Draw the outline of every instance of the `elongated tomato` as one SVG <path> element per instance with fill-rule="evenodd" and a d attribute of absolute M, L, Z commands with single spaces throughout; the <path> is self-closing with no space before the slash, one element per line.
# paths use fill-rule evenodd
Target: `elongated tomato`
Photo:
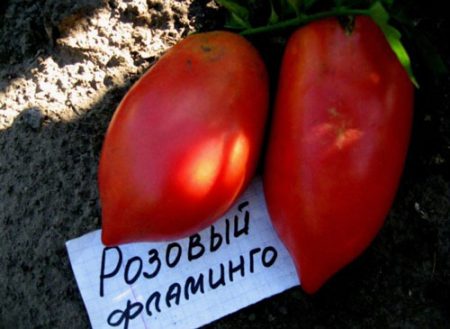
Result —
<path fill-rule="evenodd" d="M 230 32 L 211 32 L 189 36 L 169 50 L 129 91 L 116 110 L 106 134 L 100 160 L 98 177 L 102 212 L 102 241 L 106 245 L 138 241 L 170 240 L 184 237 L 206 227 L 226 211 L 247 185 L 254 172 L 259 156 L 268 105 L 268 82 L 264 64 L 256 50 L 243 38 Z"/>
<path fill-rule="evenodd" d="M 353 31 L 348 34 L 340 25 L 337 19 L 328 19 L 315 22 L 297 30 L 288 41 L 282 64 L 269 146 L 265 162 L 264 187 L 269 211 L 275 227 L 294 259 L 303 289 L 310 293 L 317 291 L 332 275 L 359 255 L 371 242 L 381 227 L 393 201 L 402 171 L 410 137 L 413 101 L 413 88 L 409 78 L 387 43 L 383 34 L 369 17 L 357 17 Z"/>

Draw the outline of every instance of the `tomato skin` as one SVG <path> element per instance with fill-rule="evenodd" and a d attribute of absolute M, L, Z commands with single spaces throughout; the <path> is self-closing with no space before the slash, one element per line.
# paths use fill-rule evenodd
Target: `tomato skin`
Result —
<path fill-rule="evenodd" d="M 268 108 L 268 79 L 264 63 L 255 49 L 242 37 L 236 34 L 218 31 L 191 35 L 170 49 L 132 88 L 123 99 L 115 113 L 106 134 L 100 158 L 98 177 L 102 212 L 102 240 L 105 245 L 114 245 L 127 242 L 169 240 L 181 238 L 205 228 L 226 211 L 248 184 L 254 173 L 259 156 Z"/>
<path fill-rule="evenodd" d="M 413 87 L 406 73 L 391 50 L 382 33 L 372 20 L 367 17 L 356 17 L 354 31 L 348 35 L 335 18 L 315 22 L 297 30 L 290 38 L 286 47 L 282 63 L 269 144 L 265 160 L 264 179 L 264 189 L 270 215 L 276 230 L 294 259 L 303 289 L 309 293 L 314 293 L 335 273 L 354 259 L 369 245 L 381 227 L 394 199 L 403 168 L 410 137 L 413 107 Z"/>

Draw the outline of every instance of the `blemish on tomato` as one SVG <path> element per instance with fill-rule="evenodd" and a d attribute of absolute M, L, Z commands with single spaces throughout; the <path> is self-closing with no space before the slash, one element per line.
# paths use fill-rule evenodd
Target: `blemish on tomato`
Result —
<path fill-rule="evenodd" d="M 327 123 L 326 127 L 333 130 L 335 135 L 334 145 L 340 150 L 351 145 L 358 140 L 359 140 L 362 134 L 361 130 L 354 128 L 350 128 L 351 124 L 349 120 L 345 118 L 343 114 L 334 107 L 328 109 L 328 113 L 330 117 L 330 122 Z"/>
<path fill-rule="evenodd" d="M 205 52 L 209 52 L 212 51 L 212 47 L 211 47 L 207 45 L 201 45 L 201 49 Z"/>
<path fill-rule="evenodd" d="M 361 138 L 362 134 L 361 130 L 354 128 L 350 128 L 346 129 L 342 126 L 338 131 L 336 141 L 335 139 L 335 144 L 338 149 L 343 149 L 344 147 L 348 147 L 353 144 Z"/>

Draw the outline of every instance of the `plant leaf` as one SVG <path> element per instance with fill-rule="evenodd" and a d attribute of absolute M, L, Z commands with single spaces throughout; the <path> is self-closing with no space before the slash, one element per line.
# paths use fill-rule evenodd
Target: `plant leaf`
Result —
<path fill-rule="evenodd" d="M 376 1 L 370 8 L 370 15 L 372 18 L 382 30 L 391 48 L 397 57 L 400 62 L 407 72 L 413 84 L 418 88 L 418 84 L 415 78 L 412 70 L 410 58 L 408 54 L 401 41 L 401 34 L 398 30 L 388 23 L 389 19 L 389 14 L 383 6 L 380 1 Z"/>
<path fill-rule="evenodd" d="M 295 12 L 296 16 L 300 16 L 301 10 L 300 11 L 300 6 L 301 0 L 287 0 L 287 1 L 289 5 L 292 9 Z"/>
<path fill-rule="evenodd" d="M 302 3 L 302 7 L 304 10 L 308 9 L 318 1 L 316 0 L 305 0 L 301 1 Z"/>
<path fill-rule="evenodd" d="M 287 18 L 291 16 L 292 15 L 296 15 L 296 13 L 295 8 L 291 6 L 290 0 L 278 0 L 274 5 L 274 6 L 278 5 L 279 11 L 279 16 L 282 18 Z"/>
<path fill-rule="evenodd" d="M 279 21 L 279 17 L 274 7 L 273 2 L 274 1 L 270 0 L 270 4 L 271 10 L 270 16 L 268 22 L 269 25 L 277 23 Z"/>
<path fill-rule="evenodd" d="M 216 2 L 227 9 L 230 15 L 227 21 L 226 26 L 230 28 L 242 29 L 243 28 L 250 28 L 251 26 L 249 19 L 249 10 L 237 2 L 232 0 L 216 0 Z"/>
<path fill-rule="evenodd" d="M 252 26 L 251 25 L 244 17 L 244 19 L 234 13 L 231 13 L 229 20 L 227 22 L 226 26 L 230 28 L 243 29 L 249 28 Z"/>

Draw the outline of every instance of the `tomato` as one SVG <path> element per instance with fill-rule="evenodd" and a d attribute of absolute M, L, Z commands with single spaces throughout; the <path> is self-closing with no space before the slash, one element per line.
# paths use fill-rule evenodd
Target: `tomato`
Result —
<path fill-rule="evenodd" d="M 102 242 L 107 245 L 139 241 L 171 240 L 187 236 L 209 225 L 228 209 L 248 184 L 254 173 L 259 156 L 268 108 L 268 79 L 264 63 L 253 46 L 240 35 L 219 31 L 191 35 L 170 49 L 127 93 L 114 114 L 104 140 L 100 158 L 98 177 L 102 214 Z"/>
<path fill-rule="evenodd" d="M 354 29 L 350 34 L 342 28 L 337 19 L 328 19 L 317 21 L 299 29 L 290 37 L 283 57 L 269 144 L 266 156 L 263 182 L 269 212 L 276 230 L 292 256 L 304 291 L 314 293 L 335 273 L 354 259 L 369 245 L 383 224 L 395 196 L 403 168 L 409 142 L 413 108 L 413 87 L 406 73 L 390 48 L 383 34 L 369 17 L 356 17 Z"/>

